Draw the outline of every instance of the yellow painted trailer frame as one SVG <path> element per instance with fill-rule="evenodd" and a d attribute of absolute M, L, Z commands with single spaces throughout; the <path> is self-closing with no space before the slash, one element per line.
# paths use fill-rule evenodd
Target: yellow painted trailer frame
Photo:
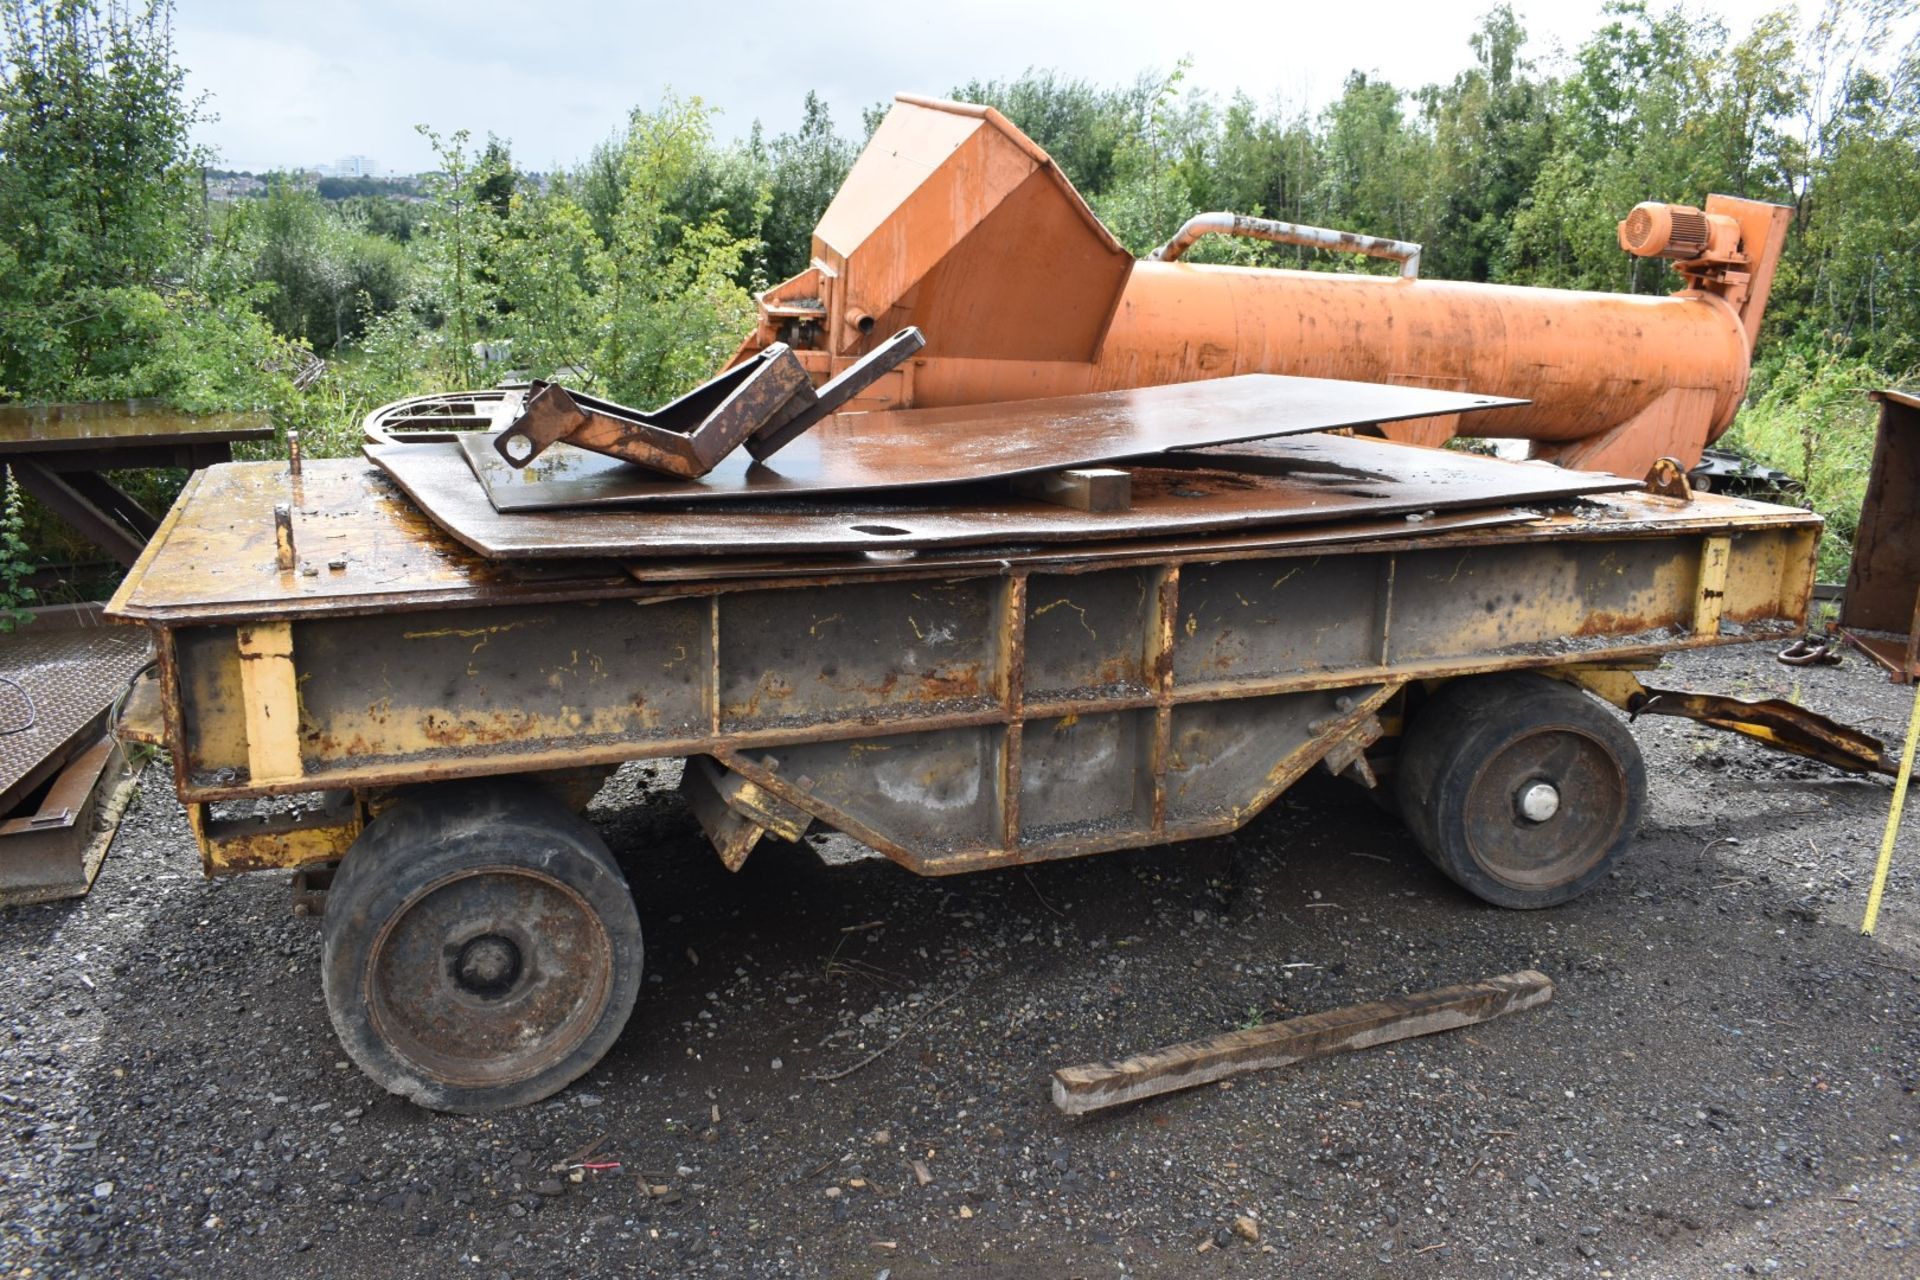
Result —
<path fill-rule="evenodd" d="M 590 770 L 642 758 L 711 757 L 770 801 L 844 831 L 919 874 L 946 874 L 1212 835 L 1240 827 L 1318 761 L 1360 768 L 1406 686 L 1513 668 L 1563 673 L 1645 667 L 1672 650 L 1793 635 L 1806 621 L 1819 519 L 1805 512 L 1717 496 L 1616 495 L 1515 524 L 1343 542 L 1311 528 L 1186 543 L 1045 549 L 962 570 L 851 559 L 836 572 L 703 578 L 697 568 L 593 563 L 517 573 L 454 545 L 365 463 L 309 463 L 298 480 L 277 464 L 238 464 L 197 474 L 109 608 L 110 616 L 152 628 L 161 661 L 145 704 L 157 709 L 208 874 L 309 866 L 338 859 L 393 790 L 463 777 Z M 308 562 L 276 568 L 271 506 L 293 494 Z M 297 796 L 291 817 L 228 817 L 230 802 Z"/>
<path fill-rule="evenodd" d="M 816 819 L 929 876 L 1203 837 L 1239 828 L 1316 764 L 1370 786 L 1388 766 L 1413 835 L 1447 874 L 1490 902 L 1550 906 L 1590 887 L 1631 839 L 1645 800 L 1644 768 L 1625 728 L 1579 689 L 1629 709 L 1690 716 L 1854 769 L 1886 767 L 1880 745 L 1792 706 L 1648 691 L 1634 674 L 1673 650 L 1792 635 L 1805 624 L 1820 520 L 1806 512 L 1672 489 L 1585 499 L 1556 514 L 1473 511 L 1195 536 L 837 557 L 801 552 L 641 561 L 487 561 L 452 541 L 371 465 L 355 462 L 225 465 L 196 474 L 108 609 L 153 631 L 158 671 L 129 700 L 134 735 L 165 742 L 207 874 L 294 869 L 297 905 L 325 911 L 321 983 L 346 1053 L 388 1089 L 444 1111 L 490 1111 L 547 1097 L 589 1069 L 621 1033 L 640 987 L 641 924 L 617 860 L 577 814 L 614 765 L 643 758 L 686 758 L 682 788 L 720 858 L 736 871 L 768 831 L 794 841 Z"/>

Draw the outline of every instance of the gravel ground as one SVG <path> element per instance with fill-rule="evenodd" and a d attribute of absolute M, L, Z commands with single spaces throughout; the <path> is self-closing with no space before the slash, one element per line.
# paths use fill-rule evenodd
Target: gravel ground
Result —
<path fill-rule="evenodd" d="M 779 1275 L 876 1277 L 1802 1275 L 1920 1275 L 1920 1171 L 1912 1161 L 1920 1064 L 1920 854 L 1910 821 L 1878 938 L 1856 930 L 1890 787 L 1786 760 L 1678 720 L 1638 725 L 1654 782 L 1650 819 L 1613 880 L 1564 909 L 1518 914 L 1479 905 L 1432 872 L 1397 825 L 1344 783 L 1303 784 L 1237 837 L 1018 871 L 921 881 L 879 860 L 771 843 L 731 877 L 702 848 L 664 769 L 626 769 L 593 812 L 628 868 L 647 929 L 648 981 L 626 1035 L 602 1066 L 556 1100 L 501 1117 L 433 1116 L 380 1092 L 342 1059 L 319 998 L 317 921 L 293 917 L 283 876 L 207 883 L 164 776 L 150 773 L 90 899 L 6 914 L 0 1004 L 0 1271 L 20 1276 Z M 1555 977 L 1554 1003 L 1511 1019 L 1078 1118 L 1057 1115 L 1046 1096 L 1049 1070 L 1265 1020 L 1530 967 Z M 1895 738 L 1910 696 L 1856 659 L 1840 670 L 1792 671 L 1752 647 L 1683 658 L 1668 680 L 1745 695 L 1786 694 Z M 622 1168 L 569 1174 L 587 1156 Z"/>

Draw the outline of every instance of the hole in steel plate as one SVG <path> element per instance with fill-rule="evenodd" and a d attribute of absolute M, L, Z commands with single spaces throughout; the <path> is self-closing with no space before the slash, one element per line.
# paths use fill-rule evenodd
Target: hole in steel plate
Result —
<path fill-rule="evenodd" d="M 905 536 L 909 534 L 910 530 L 889 525 L 871 524 L 858 524 L 850 526 L 853 531 L 875 536 L 884 537 Z"/>

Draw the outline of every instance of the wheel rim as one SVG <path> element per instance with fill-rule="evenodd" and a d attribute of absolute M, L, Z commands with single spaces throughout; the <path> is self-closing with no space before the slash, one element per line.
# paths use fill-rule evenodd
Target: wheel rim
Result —
<path fill-rule="evenodd" d="M 1493 754 L 1475 776 L 1469 790 L 1465 817 L 1468 848 L 1477 866 L 1500 883 L 1516 889 L 1532 891 L 1551 889 L 1576 881 L 1603 862 L 1623 831 L 1632 792 L 1625 764 L 1605 742 L 1570 725 L 1546 725 L 1527 731 Z"/>
<path fill-rule="evenodd" d="M 375 938 L 366 971 L 366 1001 L 375 1031 L 416 1070 L 446 1085 L 470 1088 L 513 1083 L 535 1075 L 565 1060 L 595 1028 L 610 998 L 614 968 L 611 939 L 596 913 L 579 893 L 553 877 L 519 865 L 466 869 L 422 887 L 401 904 Z"/>

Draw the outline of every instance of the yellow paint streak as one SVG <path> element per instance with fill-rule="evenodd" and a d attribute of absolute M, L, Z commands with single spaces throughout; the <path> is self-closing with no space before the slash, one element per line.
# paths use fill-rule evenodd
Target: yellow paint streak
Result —
<path fill-rule="evenodd" d="M 488 644 L 494 635 L 508 632 L 524 626 L 526 622 L 514 622 L 476 628 L 444 628 L 430 631 L 402 632 L 402 638 L 409 640 L 425 640 L 441 638 L 456 638 L 469 639 L 478 637 L 480 641 L 471 648 L 470 653 L 476 653 Z M 475 674 L 469 669 L 469 675 Z"/>
<path fill-rule="evenodd" d="M 1097 638 L 1097 633 L 1087 622 L 1085 608 L 1073 603 L 1070 599 L 1060 598 L 1034 610 L 1032 616 L 1038 618 L 1059 607 L 1065 607 L 1074 611 L 1078 616 L 1080 624 L 1090 637 Z"/>
<path fill-rule="evenodd" d="M 517 629 L 525 625 L 525 622 L 514 622 L 474 628 L 445 628 L 428 631 L 411 631 L 402 633 L 402 638 L 409 640 L 420 640 L 451 637 L 462 638 L 471 638 L 502 633 Z"/>

